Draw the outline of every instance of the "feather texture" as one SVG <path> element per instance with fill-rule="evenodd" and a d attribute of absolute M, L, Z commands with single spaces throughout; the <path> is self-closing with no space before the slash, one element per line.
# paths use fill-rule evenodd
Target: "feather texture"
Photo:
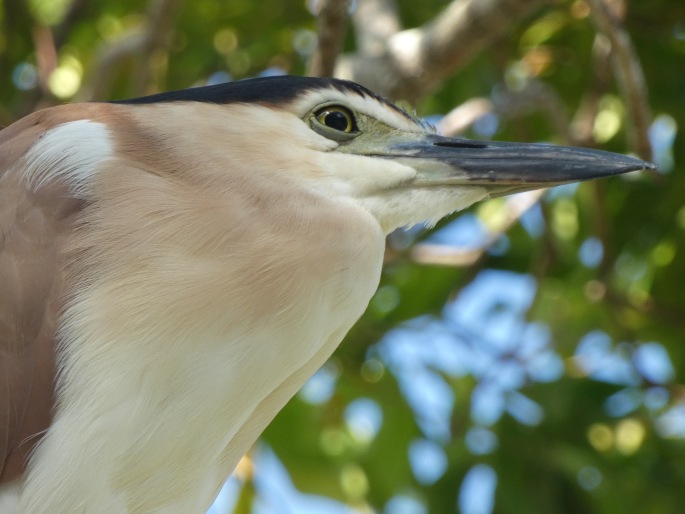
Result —
<path fill-rule="evenodd" d="M 48 432 L 36 449 L 24 481 L 18 513 L 56 512 L 201 512 L 207 508 L 223 481 L 266 425 L 309 376 L 324 362 L 365 308 L 378 283 L 385 237 L 376 219 L 348 197 L 329 194 L 317 184 L 319 154 L 331 149 L 331 142 L 318 136 L 291 114 L 259 106 L 220 106 L 183 103 L 171 106 L 123 105 L 67 106 L 40 113 L 3 132 L 2 197 L 17 203 L 3 203 L 2 291 L 8 291 L 2 308 L 3 430 L 4 479 L 18 476 L 28 452 L 50 420 L 51 380 L 56 346 L 58 379 L 56 411 Z M 256 132 L 266 140 L 281 137 L 283 130 L 297 145 L 283 145 L 279 156 L 254 138 Z M 184 131 L 175 129 L 178 119 L 184 119 Z M 26 143 L 17 150 L 16 136 Z M 296 177 L 282 169 L 298 169 Z"/>

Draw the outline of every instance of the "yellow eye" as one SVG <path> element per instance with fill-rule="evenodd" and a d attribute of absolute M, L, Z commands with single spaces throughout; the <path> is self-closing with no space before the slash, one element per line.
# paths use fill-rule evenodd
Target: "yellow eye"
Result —
<path fill-rule="evenodd" d="M 318 122 L 325 126 L 338 131 L 346 133 L 350 133 L 357 130 L 355 121 L 352 113 L 346 108 L 339 106 L 327 106 L 318 111 L 315 115 Z"/>

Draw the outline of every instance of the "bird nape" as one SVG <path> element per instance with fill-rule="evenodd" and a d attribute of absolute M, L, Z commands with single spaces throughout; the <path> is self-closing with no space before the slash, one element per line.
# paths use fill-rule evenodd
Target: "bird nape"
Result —
<path fill-rule="evenodd" d="M 630 157 L 594 150 L 549 145 L 485 142 L 439 136 L 417 118 L 355 83 L 332 79 L 275 76 L 155 95 L 121 102 L 77 104 L 54 107 L 31 114 L 0 132 L 0 467 L 1 512 L 69 514 L 80 513 L 204 513 L 231 471 L 274 416 L 330 355 L 364 310 L 378 285 L 386 234 L 399 227 L 438 219 L 478 201 L 515 192 L 653 168 L 649 163 Z"/>

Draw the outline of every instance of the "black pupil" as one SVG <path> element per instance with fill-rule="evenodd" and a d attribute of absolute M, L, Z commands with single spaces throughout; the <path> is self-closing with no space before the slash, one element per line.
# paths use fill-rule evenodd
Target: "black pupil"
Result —
<path fill-rule="evenodd" d="M 325 114 L 324 119 L 324 124 L 328 127 L 341 131 L 347 131 L 349 127 L 349 122 L 347 116 L 343 113 L 339 111 L 330 111 Z"/>

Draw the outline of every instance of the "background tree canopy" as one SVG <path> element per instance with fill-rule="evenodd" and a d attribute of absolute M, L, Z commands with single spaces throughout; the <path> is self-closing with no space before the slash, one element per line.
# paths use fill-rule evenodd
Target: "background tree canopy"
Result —
<path fill-rule="evenodd" d="M 679 127 L 685 126 L 685 3 L 681 0 L 359 0 L 353 1 L 149 0 L 0 0 L 0 125 L 5 125 L 34 110 L 67 101 L 115 99 L 264 74 L 334 74 L 357 81 L 395 100 L 408 101 L 443 132 L 481 138 L 573 144 L 635 154 L 659 163 L 659 173 L 646 173 L 489 201 L 441 222 L 436 228 L 417 227 L 390 236 L 382 283 L 365 314 L 336 353 L 275 420 L 224 490 L 212 512 L 373 512 L 399 514 L 444 513 L 680 513 L 685 500 L 685 147 Z"/>

